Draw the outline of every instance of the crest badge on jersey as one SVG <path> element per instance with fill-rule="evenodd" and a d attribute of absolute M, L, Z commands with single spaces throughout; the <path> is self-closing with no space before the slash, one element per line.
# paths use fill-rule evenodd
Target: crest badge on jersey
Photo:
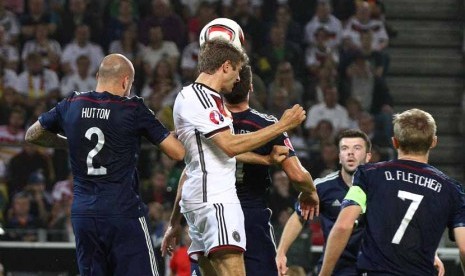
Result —
<path fill-rule="evenodd" d="M 211 122 L 213 122 L 213 123 L 218 125 L 219 123 L 224 121 L 224 119 L 223 115 L 221 115 L 219 111 L 215 110 L 212 110 L 210 113 L 209 117 L 210 117 Z"/>
<path fill-rule="evenodd" d="M 234 231 L 232 234 L 233 238 L 236 242 L 240 242 L 241 238 L 239 233 L 237 232 L 239 231 Z"/>
<path fill-rule="evenodd" d="M 284 143 L 290 150 L 295 151 L 289 138 L 285 138 L 284 141 Z"/>

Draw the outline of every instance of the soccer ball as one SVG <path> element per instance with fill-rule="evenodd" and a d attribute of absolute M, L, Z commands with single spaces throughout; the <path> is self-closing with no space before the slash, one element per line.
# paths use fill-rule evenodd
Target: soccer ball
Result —
<path fill-rule="evenodd" d="M 203 29 L 201 30 L 199 38 L 200 46 L 202 46 L 204 42 L 210 39 L 219 37 L 230 41 L 233 45 L 239 49 L 242 49 L 242 46 L 244 46 L 244 36 L 241 26 L 233 20 L 226 18 L 216 18 L 203 27 Z"/>

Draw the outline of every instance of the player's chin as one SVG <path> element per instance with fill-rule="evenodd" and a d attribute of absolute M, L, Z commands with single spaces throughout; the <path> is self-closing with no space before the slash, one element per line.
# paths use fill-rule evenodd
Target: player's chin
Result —
<path fill-rule="evenodd" d="M 349 174 L 353 174 L 356 170 L 357 166 L 355 165 L 346 165 L 344 169 L 345 169 L 345 171 Z"/>

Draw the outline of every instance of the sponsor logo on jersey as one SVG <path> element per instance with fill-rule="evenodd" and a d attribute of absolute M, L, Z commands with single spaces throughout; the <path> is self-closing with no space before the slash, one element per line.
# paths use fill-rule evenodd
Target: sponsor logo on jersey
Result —
<path fill-rule="evenodd" d="M 336 207 L 340 207 L 341 205 L 340 201 L 338 199 L 334 200 L 334 202 L 330 205 Z"/>
<path fill-rule="evenodd" d="M 214 111 L 211 111 L 209 116 L 212 123 L 213 122 L 215 124 L 219 124 L 224 121 L 224 119 L 223 115 L 222 115 L 216 110 L 212 110 Z"/>
<path fill-rule="evenodd" d="M 233 239 L 237 242 L 240 242 L 241 238 L 239 233 L 237 231 L 233 231 L 232 235 Z"/>

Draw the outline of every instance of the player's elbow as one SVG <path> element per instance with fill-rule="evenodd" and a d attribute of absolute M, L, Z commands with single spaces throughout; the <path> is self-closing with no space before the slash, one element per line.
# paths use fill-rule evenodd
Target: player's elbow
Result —
<path fill-rule="evenodd" d="M 29 128 L 26 132 L 25 136 L 24 138 L 25 142 L 30 143 L 32 143 L 32 139 L 33 140 L 31 135 L 30 132 Z"/>
<path fill-rule="evenodd" d="M 235 157 L 235 156 L 240 154 L 244 152 L 239 151 L 237 148 L 232 145 L 222 146 L 221 148 L 226 155 L 231 158 Z"/>
<path fill-rule="evenodd" d="M 34 131 L 30 129 L 32 129 L 32 127 L 30 127 L 26 132 L 24 139 L 25 139 L 25 142 L 29 143 L 34 144 L 36 140 L 35 139 L 35 135 L 33 135 Z"/>
<path fill-rule="evenodd" d="M 182 161 L 184 159 L 186 151 L 185 153 L 185 151 L 184 147 L 182 147 L 175 151 L 170 155 L 170 158 L 177 161 Z"/>

